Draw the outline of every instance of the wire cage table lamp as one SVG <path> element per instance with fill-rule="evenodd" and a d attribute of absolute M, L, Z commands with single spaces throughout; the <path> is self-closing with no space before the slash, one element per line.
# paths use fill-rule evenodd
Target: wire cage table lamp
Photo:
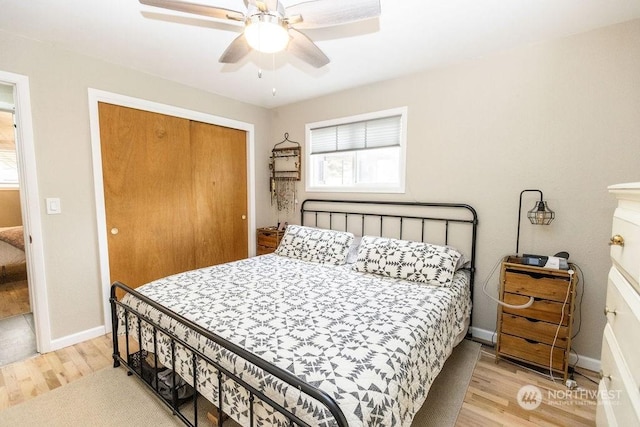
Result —
<path fill-rule="evenodd" d="M 555 212 L 549 208 L 546 201 L 544 201 L 543 192 L 537 189 L 525 189 L 520 194 L 519 200 L 518 221 L 516 249 L 516 254 L 519 254 L 519 246 L 520 230 L 522 211 L 522 202 L 523 194 L 527 192 L 536 192 L 540 194 L 540 200 L 536 202 L 533 208 L 527 212 L 527 216 L 531 223 L 535 225 L 549 225 L 555 217 Z"/>

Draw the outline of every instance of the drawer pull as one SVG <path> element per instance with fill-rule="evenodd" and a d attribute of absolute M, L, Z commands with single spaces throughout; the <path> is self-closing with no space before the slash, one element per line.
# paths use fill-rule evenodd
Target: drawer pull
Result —
<path fill-rule="evenodd" d="M 605 375 L 603 371 L 601 369 L 599 372 L 599 376 L 602 381 L 602 379 L 606 379 L 610 381 L 611 381 L 611 375 Z"/>
<path fill-rule="evenodd" d="M 612 245 L 619 246 L 624 246 L 624 238 L 620 235 L 617 234 L 612 237 L 611 238 L 609 244 L 611 247 Z"/>
<path fill-rule="evenodd" d="M 538 341 L 532 340 L 533 339 L 524 338 L 525 341 L 531 344 L 538 344 Z"/>
<path fill-rule="evenodd" d="M 611 309 L 605 306 L 604 311 L 604 315 L 607 316 L 609 314 L 617 315 L 616 309 Z"/>

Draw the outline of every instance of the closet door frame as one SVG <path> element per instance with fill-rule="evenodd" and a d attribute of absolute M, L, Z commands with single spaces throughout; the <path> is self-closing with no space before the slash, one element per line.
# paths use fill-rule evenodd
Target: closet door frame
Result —
<path fill-rule="evenodd" d="M 243 122 L 187 109 L 95 89 L 89 88 L 89 106 L 91 139 L 96 211 L 97 232 L 99 249 L 100 274 L 103 293 L 103 315 L 105 331 L 111 331 L 110 302 L 110 285 L 109 255 L 107 241 L 106 218 L 103 181 L 98 103 L 101 102 L 163 114 L 230 128 L 246 131 L 247 173 L 248 242 L 248 251 L 249 257 L 255 255 L 255 229 L 255 161 L 254 124 Z"/>

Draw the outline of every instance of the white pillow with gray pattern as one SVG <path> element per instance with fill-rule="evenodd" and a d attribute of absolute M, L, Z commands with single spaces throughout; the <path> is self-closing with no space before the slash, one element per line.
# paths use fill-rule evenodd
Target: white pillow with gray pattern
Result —
<path fill-rule="evenodd" d="M 462 256 L 455 248 L 419 242 L 379 237 L 364 236 L 359 247 L 357 260 L 354 267 L 355 271 L 378 274 L 380 275 L 439 286 L 443 286 L 451 283 L 458 261 Z"/>
<path fill-rule="evenodd" d="M 278 255 L 322 264 L 341 265 L 345 264 L 349 249 L 354 239 L 354 234 L 347 232 L 338 231 L 295 225 L 288 225 L 278 247 L 275 252 Z"/>

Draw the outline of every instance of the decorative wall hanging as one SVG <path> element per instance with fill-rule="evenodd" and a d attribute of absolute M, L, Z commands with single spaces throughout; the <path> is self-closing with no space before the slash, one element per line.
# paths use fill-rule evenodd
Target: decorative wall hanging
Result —
<path fill-rule="evenodd" d="M 271 174 L 270 181 L 270 187 L 272 206 L 275 202 L 278 212 L 285 211 L 289 213 L 294 211 L 296 196 L 296 184 L 301 178 L 301 147 L 299 143 L 294 141 L 289 140 L 289 133 L 284 133 L 284 140 L 278 143 L 273 147 L 269 166 Z"/>

